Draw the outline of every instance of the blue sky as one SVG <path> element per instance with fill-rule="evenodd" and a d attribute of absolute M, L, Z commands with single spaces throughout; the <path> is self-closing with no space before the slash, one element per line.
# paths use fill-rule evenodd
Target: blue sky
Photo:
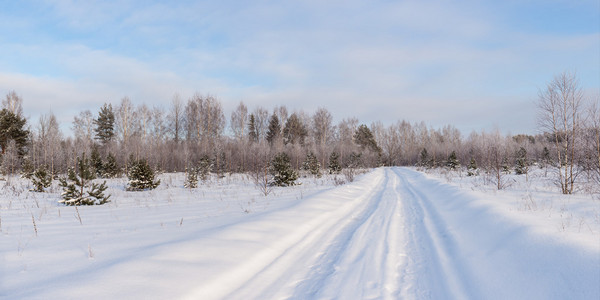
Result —
<path fill-rule="evenodd" d="M 423 121 L 436 128 L 450 123 L 466 133 L 496 128 L 513 133 L 536 133 L 535 123 L 537 91 L 556 75 L 564 71 L 576 72 L 582 87 L 591 98 L 598 99 L 600 84 L 600 1 L 525 0 L 519 1 L 358 1 L 8 1 L 0 0 L 0 97 L 13 89 L 24 98 L 24 112 L 34 124 L 40 114 L 51 111 L 58 116 L 63 128 L 70 127 L 73 117 L 86 108 L 95 114 L 104 102 L 116 104 L 126 95 L 136 104 L 167 107 L 175 92 L 187 99 L 196 92 L 214 95 L 221 100 L 227 115 L 242 100 L 250 107 L 285 105 L 291 110 L 315 111 L 319 106 L 329 109 L 337 120 L 356 116 L 363 124 L 378 121 L 389 124 L 402 119 L 414 122 Z"/>

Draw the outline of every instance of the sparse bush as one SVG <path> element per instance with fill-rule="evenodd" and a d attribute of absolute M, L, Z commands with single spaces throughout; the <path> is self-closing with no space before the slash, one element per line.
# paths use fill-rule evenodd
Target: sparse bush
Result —
<path fill-rule="evenodd" d="M 263 166 L 258 165 L 251 174 L 254 184 L 265 197 L 269 195 L 272 191 L 272 187 L 270 183 L 271 181 L 269 171 L 269 167 L 267 163 Z"/>
<path fill-rule="evenodd" d="M 346 168 L 345 170 L 344 168 L 342 172 L 346 180 L 346 182 L 353 182 L 356 175 L 356 171 L 355 168 Z"/>
<path fill-rule="evenodd" d="M 347 182 L 343 179 L 338 177 L 339 176 L 334 176 L 332 180 L 334 185 L 337 186 L 343 185 Z"/>

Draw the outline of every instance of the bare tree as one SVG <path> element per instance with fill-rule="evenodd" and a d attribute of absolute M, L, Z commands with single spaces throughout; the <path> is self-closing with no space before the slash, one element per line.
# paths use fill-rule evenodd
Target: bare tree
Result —
<path fill-rule="evenodd" d="M 248 109 L 246 105 L 242 102 L 241 102 L 231 114 L 230 127 L 236 139 L 240 140 L 241 139 L 245 139 L 246 133 L 246 128 L 248 121 Z"/>
<path fill-rule="evenodd" d="M 485 160 L 486 177 L 489 176 L 490 181 L 494 183 L 498 190 L 504 189 L 508 184 L 504 168 L 504 164 L 507 159 L 506 143 L 506 139 L 502 136 L 497 128 L 492 134 L 482 134 L 482 138 L 484 142 Z"/>
<path fill-rule="evenodd" d="M 329 153 L 329 147 L 328 142 L 332 139 L 334 132 L 334 128 L 332 124 L 332 116 L 328 110 L 324 108 L 319 108 L 314 114 L 312 118 L 312 125 L 313 136 L 318 152 L 318 156 L 322 165 L 324 166 Z"/>
<path fill-rule="evenodd" d="M 41 152 L 40 159 L 41 164 L 48 166 L 51 174 L 55 174 L 55 166 L 60 156 L 60 143 L 62 139 L 62 135 L 60 131 L 58 122 L 54 114 L 50 112 L 50 113 L 40 116 L 37 133 L 38 139 L 38 148 Z"/>
<path fill-rule="evenodd" d="M 215 146 L 221 136 L 226 125 L 226 121 L 220 101 L 212 96 L 205 97 L 200 110 L 202 121 L 202 132 L 203 144 L 206 150 L 211 149 Z"/>
<path fill-rule="evenodd" d="M 80 112 L 79 116 L 74 116 L 73 127 L 72 127 L 76 142 L 74 145 L 79 146 L 77 150 L 77 155 L 90 149 L 93 143 L 94 133 L 94 118 L 92 114 L 89 110 L 84 110 L 86 111 Z"/>
<path fill-rule="evenodd" d="M 123 97 L 120 104 L 116 109 L 115 122 L 117 132 L 120 137 L 120 140 L 123 145 L 127 145 L 129 137 L 132 135 L 134 120 L 134 109 L 133 105 L 128 97 Z"/>
<path fill-rule="evenodd" d="M 282 125 L 286 123 L 288 118 L 288 111 L 286 107 L 287 106 L 276 106 L 273 111 L 273 112 L 278 118 L 281 125 L 282 123 Z"/>
<path fill-rule="evenodd" d="M 18 96 L 14 90 L 9 92 L 6 96 L 6 97 L 2 102 L 2 108 L 7 110 L 11 112 L 20 117 L 22 116 L 22 105 L 23 99 L 19 96 Z"/>
<path fill-rule="evenodd" d="M 168 129 L 175 143 L 179 143 L 182 136 L 184 120 L 184 110 L 182 102 L 179 94 L 175 94 L 172 99 L 171 103 L 171 107 L 168 116 L 167 114 Z"/>
<path fill-rule="evenodd" d="M 386 157 L 386 164 L 391 165 L 398 165 L 401 163 L 402 147 L 403 146 L 401 142 L 402 138 L 400 128 L 400 124 L 399 122 L 390 126 L 382 133 L 381 140 L 376 141 L 382 148 L 383 152 Z"/>
<path fill-rule="evenodd" d="M 586 165 L 585 168 L 589 171 L 590 177 L 598 183 L 600 183 L 600 102 L 597 100 L 590 104 L 588 111 L 587 124 L 585 132 L 586 150 L 585 160 Z"/>
<path fill-rule="evenodd" d="M 136 114 L 136 118 L 133 120 L 136 124 L 136 131 L 140 136 L 143 143 L 147 143 L 153 116 L 150 108 L 145 104 L 141 104 L 137 109 Z"/>
<path fill-rule="evenodd" d="M 259 141 L 265 139 L 268 126 L 269 118 L 269 114 L 267 109 L 261 107 L 257 107 L 254 111 L 253 114 L 255 118 L 255 123 L 257 136 Z"/>
<path fill-rule="evenodd" d="M 313 114 L 313 132 L 315 141 L 317 145 L 324 145 L 331 139 L 333 131 L 332 120 L 332 116 L 328 110 L 324 108 L 320 108 Z"/>
<path fill-rule="evenodd" d="M 354 118 L 345 119 L 339 122 L 337 126 L 337 144 L 336 151 L 339 155 L 341 161 L 345 161 L 351 153 L 355 151 L 356 146 L 354 143 L 354 135 L 358 128 L 359 122 L 358 118 L 352 117 Z"/>
<path fill-rule="evenodd" d="M 202 98 L 196 95 L 193 98 L 189 99 L 186 105 L 185 110 L 185 117 L 186 139 L 189 143 L 193 141 L 199 142 L 200 138 L 201 138 L 200 109 Z"/>
<path fill-rule="evenodd" d="M 3 175 L 11 175 L 15 173 L 20 164 L 20 158 L 18 154 L 18 149 L 15 141 L 12 139 L 8 141 L 5 152 L 2 156 L 2 162 L 1 167 Z"/>
<path fill-rule="evenodd" d="M 582 128 L 581 112 L 580 111 L 583 99 L 583 95 L 578 83 L 575 75 L 570 73 L 564 72 L 553 79 L 544 90 L 540 90 L 538 102 L 539 111 L 538 124 L 542 130 L 552 135 L 554 145 L 554 149 L 558 164 L 559 185 L 563 194 L 572 194 L 574 189 L 575 182 L 578 172 L 575 167 L 576 157 L 579 153 L 578 144 Z"/>

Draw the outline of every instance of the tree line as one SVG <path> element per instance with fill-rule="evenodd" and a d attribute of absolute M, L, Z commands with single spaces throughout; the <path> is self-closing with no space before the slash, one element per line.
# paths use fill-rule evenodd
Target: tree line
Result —
<path fill-rule="evenodd" d="M 326 170 L 333 155 L 343 168 L 365 168 L 381 166 L 414 166 L 431 167 L 448 166 L 448 162 L 480 170 L 502 189 L 502 174 L 516 170 L 527 173 L 528 168 L 534 166 L 558 170 L 559 184 L 563 193 L 573 193 L 577 180 L 600 181 L 600 111 L 597 101 L 586 101 L 574 75 L 565 72 L 557 76 L 539 93 L 538 104 L 540 134 L 533 135 L 502 135 L 499 130 L 474 132 L 465 137 L 452 124 L 437 129 L 427 126 L 424 122 L 412 123 L 402 120 L 388 126 L 378 122 L 367 125 L 354 118 L 348 118 L 334 124 L 331 112 L 321 107 L 311 114 L 303 111 L 290 112 L 284 105 L 269 109 L 259 106 L 251 109 L 241 101 L 229 116 L 225 115 L 220 101 L 214 96 L 196 94 L 185 101 L 177 94 L 171 99 L 168 108 L 150 107 L 145 104 L 135 105 L 126 96 L 117 103 L 106 103 L 95 112 L 86 109 L 75 116 L 71 125 L 73 136 L 68 136 L 61 132 L 57 119 L 51 112 L 40 116 L 37 122 L 29 122 L 23 117 L 22 104 L 23 100 L 14 90 L 5 96 L 0 113 L 0 144 L 2 155 L 1 169 L 4 174 L 26 173 L 43 166 L 52 174 L 64 174 L 77 164 L 77 159 L 87 152 L 101 177 L 118 176 L 126 173 L 131 162 L 145 159 L 153 169 L 165 172 L 181 172 L 201 164 L 208 165 L 211 172 L 219 174 L 262 170 L 277 154 L 286 153 L 294 170 L 301 170 L 309 158 Z M 110 167 L 112 172 L 101 172 L 105 165 Z"/>

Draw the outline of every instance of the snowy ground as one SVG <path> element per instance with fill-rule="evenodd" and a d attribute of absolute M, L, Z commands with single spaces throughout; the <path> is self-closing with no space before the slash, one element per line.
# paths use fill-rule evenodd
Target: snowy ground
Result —
<path fill-rule="evenodd" d="M 73 208 L 58 205 L 58 188 L 52 193 L 27 193 L 27 182 L 14 179 L 0 185 L 0 299 L 11 299 L 385 299 L 600 299 L 600 201 L 585 195 L 566 197 L 550 191 L 541 178 L 523 183 L 519 177 L 510 189 L 498 192 L 472 178 L 437 173 L 426 175 L 406 168 L 380 168 L 359 177 L 352 183 L 335 187 L 332 178 L 304 179 L 301 186 L 277 189 L 265 198 L 249 180 L 239 175 L 216 180 L 191 191 L 183 188 L 183 174 L 163 174 L 161 186 L 157 190 L 146 192 L 126 192 L 124 179 L 109 181 L 112 203 L 102 206 Z"/>

